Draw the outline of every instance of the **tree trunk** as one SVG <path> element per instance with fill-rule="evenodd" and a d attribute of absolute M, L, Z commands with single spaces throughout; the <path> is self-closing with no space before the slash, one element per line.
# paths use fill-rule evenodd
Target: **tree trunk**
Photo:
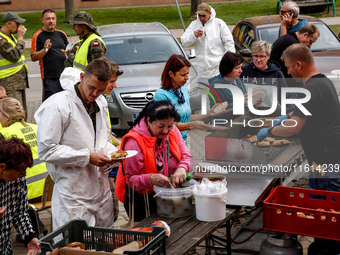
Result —
<path fill-rule="evenodd" d="M 199 4 L 201 4 L 202 0 L 191 0 L 191 11 L 190 18 L 192 19 L 196 19 L 196 15 L 197 9 Z"/>
<path fill-rule="evenodd" d="M 65 2 L 65 16 L 66 22 L 72 20 L 74 16 L 74 4 L 73 0 L 64 0 Z"/>

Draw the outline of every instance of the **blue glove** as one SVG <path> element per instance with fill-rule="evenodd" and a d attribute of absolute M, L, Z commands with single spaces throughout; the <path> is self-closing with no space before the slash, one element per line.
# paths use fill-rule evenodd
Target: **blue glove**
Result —
<path fill-rule="evenodd" d="M 264 128 L 260 129 L 260 130 L 257 135 L 258 142 L 260 142 L 267 137 L 271 136 L 268 134 L 268 129 L 270 128 Z"/>
<path fill-rule="evenodd" d="M 278 117 L 277 117 L 274 119 L 273 126 L 277 126 L 281 124 L 282 121 L 290 118 L 289 115 L 283 115 Z"/>

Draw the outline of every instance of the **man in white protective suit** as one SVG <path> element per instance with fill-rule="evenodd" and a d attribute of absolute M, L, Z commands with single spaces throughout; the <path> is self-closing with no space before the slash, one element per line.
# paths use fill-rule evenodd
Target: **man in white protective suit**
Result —
<path fill-rule="evenodd" d="M 110 155 L 117 149 L 110 143 L 110 132 L 107 115 L 107 102 L 102 95 L 111 77 L 110 67 L 104 59 L 95 59 L 87 66 L 84 72 L 71 68 L 66 68 L 61 76 L 60 81 L 64 91 L 53 95 L 44 102 L 35 113 L 35 118 L 38 125 L 37 139 L 38 143 L 39 158 L 45 162 L 49 173 L 55 183 L 52 199 L 52 222 L 54 230 L 72 219 L 80 218 L 86 220 L 89 226 L 112 227 L 114 220 L 114 211 L 108 176 L 109 166 L 117 166 L 122 161 L 112 161 Z"/>
<path fill-rule="evenodd" d="M 189 47 L 194 44 L 196 53 L 198 77 L 204 79 L 209 79 L 219 74 L 219 66 L 222 56 L 228 51 L 235 52 L 234 41 L 230 30 L 226 24 L 222 19 L 216 18 L 216 12 L 211 6 L 205 3 L 201 3 L 198 7 L 197 12 L 197 20 L 192 22 L 181 37 L 181 42 L 184 47 Z"/>

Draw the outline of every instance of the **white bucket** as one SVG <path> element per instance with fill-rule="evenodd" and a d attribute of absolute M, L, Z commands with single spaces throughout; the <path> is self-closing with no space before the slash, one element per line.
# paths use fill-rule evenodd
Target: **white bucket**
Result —
<path fill-rule="evenodd" d="M 211 222 L 209 221 L 218 221 L 224 219 L 226 216 L 226 207 L 227 199 L 226 201 L 227 188 L 223 191 L 218 193 L 210 194 L 201 194 L 197 193 L 197 189 L 196 186 L 193 190 L 193 194 L 195 195 L 195 203 L 196 217 L 198 220 Z"/>

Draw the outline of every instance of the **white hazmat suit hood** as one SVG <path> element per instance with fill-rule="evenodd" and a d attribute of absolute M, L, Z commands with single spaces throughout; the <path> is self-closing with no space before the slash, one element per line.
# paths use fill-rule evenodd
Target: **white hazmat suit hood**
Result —
<path fill-rule="evenodd" d="M 38 126 L 37 136 L 39 155 L 40 159 L 46 162 L 47 169 L 52 178 L 55 183 L 52 200 L 52 207 L 53 229 L 60 227 L 71 219 L 80 218 L 86 220 L 90 226 L 111 227 L 114 221 L 112 196 L 108 179 L 108 167 L 100 167 L 90 164 L 90 153 L 95 152 L 109 155 L 116 149 L 110 142 L 110 132 L 107 117 L 107 103 L 104 97 L 101 95 L 95 100 L 100 110 L 96 115 L 96 131 L 94 128 L 92 121 L 81 100 L 77 95 L 74 86 L 80 79 L 80 70 L 73 68 L 66 68 L 62 74 L 60 79 L 62 87 L 66 90 L 55 94 L 47 99 L 39 108 L 35 114 L 35 119 Z"/>
<path fill-rule="evenodd" d="M 213 77 L 219 74 L 219 65 L 222 58 L 224 54 L 228 51 L 235 52 L 234 41 L 231 33 L 228 27 L 224 21 L 216 17 L 216 11 L 211 7 L 211 14 L 210 18 L 204 25 L 204 35 L 201 37 L 195 37 L 194 31 L 201 29 L 203 25 L 199 19 L 198 13 L 197 16 L 197 20 L 193 21 L 181 37 L 181 42 L 184 47 L 189 47 L 193 44 L 195 45 L 195 49 L 197 62 L 197 70 L 199 78 L 208 79 Z"/>

